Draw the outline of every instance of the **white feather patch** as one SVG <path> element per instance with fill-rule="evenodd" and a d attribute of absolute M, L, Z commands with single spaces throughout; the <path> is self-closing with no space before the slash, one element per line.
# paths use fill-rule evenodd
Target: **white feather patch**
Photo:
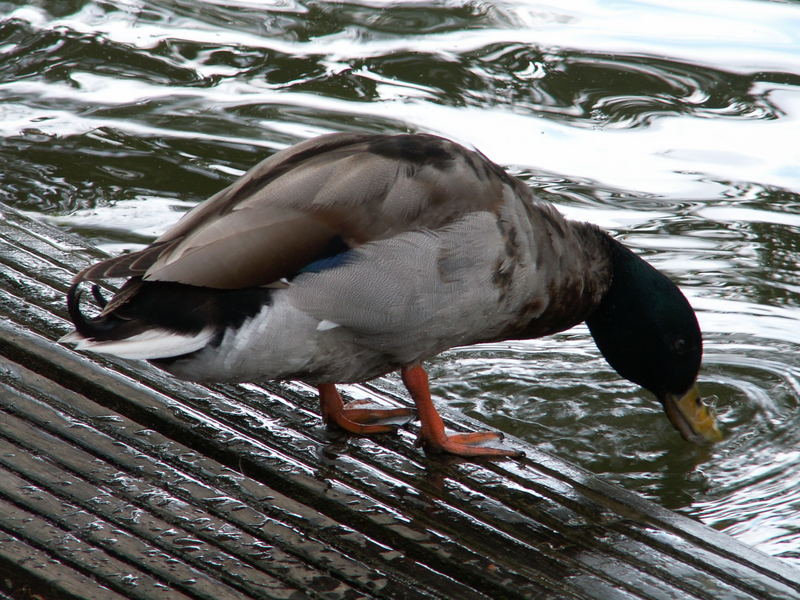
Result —
<path fill-rule="evenodd" d="M 154 359 L 167 358 L 197 351 L 207 345 L 215 335 L 214 329 L 206 328 L 194 335 L 181 334 L 162 329 L 151 329 L 126 339 L 109 341 L 96 341 L 84 338 L 68 340 L 76 343 L 76 349 L 89 351 L 102 354 L 109 354 L 128 359 Z"/>
<path fill-rule="evenodd" d="M 340 324 L 334 322 L 329 320 L 321 320 L 316 327 L 316 331 L 324 331 L 340 327 Z"/>
<path fill-rule="evenodd" d="M 64 343 L 77 344 L 86 339 L 77 332 L 78 331 L 74 331 L 69 333 L 62 336 L 58 341 L 60 343 Z"/>

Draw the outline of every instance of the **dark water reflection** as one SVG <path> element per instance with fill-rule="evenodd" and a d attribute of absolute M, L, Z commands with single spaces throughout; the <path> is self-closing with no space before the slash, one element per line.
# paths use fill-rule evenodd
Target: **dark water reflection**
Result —
<path fill-rule="evenodd" d="M 472 144 L 522 177 L 569 216 L 605 226 L 679 281 L 698 311 L 707 341 L 702 392 L 713 396 L 728 438 L 709 451 L 687 447 L 669 426 L 657 404 L 609 370 L 582 328 L 545 340 L 452 350 L 431 366 L 436 393 L 450 404 L 671 507 L 689 513 L 773 554 L 800 562 L 800 326 L 800 274 L 800 153 L 797 149 L 800 97 L 800 6 L 755 1 L 704 3 L 561 3 L 559 8 L 527 2 L 484 3 L 461 1 L 383 3 L 142 1 L 0 3 L 0 201 L 36 213 L 114 252 L 146 243 L 193 205 L 275 150 L 315 134 L 338 130 L 433 131 Z"/>

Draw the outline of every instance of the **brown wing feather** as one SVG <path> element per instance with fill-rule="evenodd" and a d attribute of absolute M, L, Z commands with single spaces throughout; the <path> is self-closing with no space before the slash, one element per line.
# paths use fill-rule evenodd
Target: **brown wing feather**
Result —
<path fill-rule="evenodd" d="M 94 264 L 80 271 L 73 279 L 73 283 L 84 281 L 97 281 L 115 278 L 125 278 L 144 274 L 169 244 L 165 242 L 156 242 L 142 250 L 110 258 Z"/>
<path fill-rule="evenodd" d="M 311 215 L 285 210 L 250 207 L 238 210 L 223 218 L 205 224 L 202 228 L 169 247 L 147 271 L 144 280 L 171 281 L 224 289 L 234 289 L 268 284 L 281 278 L 292 275 L 320 256 L 332 238 L 336 237 L 336 231 Z"/>
<path fill-rule="evenodd" d="M 427 135 L 382 136 L 358 134 L 332 134 L 300 143 L 261 162 L 233 184 L 186 214 L 175 226 L 142 251 L 104 261 L 85 270 L 76 279 L 97 279 L 143 275 L 144 280 L 169 281 L 219 288 L 235 288 L 265 285 L 293 274 L 321 255 L 337 235 L 351 247 L 413 229 L 435 229 L 475 210 L 495 210 L 502 203 L 504 186 L 523 187 L 483 156 L 444 139 Z"/>

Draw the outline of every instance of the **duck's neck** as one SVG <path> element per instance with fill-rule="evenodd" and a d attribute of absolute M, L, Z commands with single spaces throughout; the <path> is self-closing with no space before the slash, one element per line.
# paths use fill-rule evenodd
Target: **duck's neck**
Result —
<path fill-rule="evenodd" d="M 545 336 L 569 329 L 587 319 L 595 310 L 608 290 L 612 280 L 611 247 L 615 242 L 603 231 L 592 224 L 562 221 L 557 232 L 550 232 L 551 245 L 539 248 L 541 253 L 536 268 L 537 291 L 520 314 L 519 323 L 528 323 L 511 337 L 526 339 Z M 544 290 L 539 286 L 546 281 Z"/>

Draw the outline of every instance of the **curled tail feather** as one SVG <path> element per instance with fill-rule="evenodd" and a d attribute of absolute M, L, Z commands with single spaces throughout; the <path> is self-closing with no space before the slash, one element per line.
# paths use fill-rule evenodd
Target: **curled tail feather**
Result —
<path fill-rule="evenodd" d="M 241 290 L 222 290 L 193 286 L 171 282 L 143 282 L 140 277 L 132 277 L 108 302 L 96 287 L 92 287 L 92 295 L 101 312 L 95 317 L 88 317 L 80 310 L 84 290 L 80 290 L 81 280 L 74 282 L 67 295 L 68 312 L 76 331 L 63 337 L 61 341 L 75 343 L 77 348 L 134 359 L 163 359 L 180 357 L 197 351 L 209 344 L 218 343 L 227 328 L 239 326 L 270 303 L 273 290 L 266 288 L 252 288 Z"/>

